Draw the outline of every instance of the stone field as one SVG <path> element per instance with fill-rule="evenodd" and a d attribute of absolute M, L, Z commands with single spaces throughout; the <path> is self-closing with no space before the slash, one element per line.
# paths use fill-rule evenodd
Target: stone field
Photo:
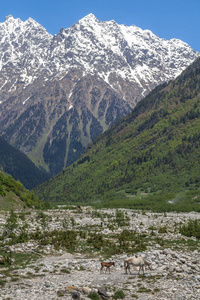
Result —
<path fill-rule="evenodd" d="M 115 209 L 107 209 L 95 210 L 90 207 L 75 207 L 71 210 L 60 206 L 58 209 L 50 210 L 40 213 L 36 211 L 16 212 L 18 224 L 14 230 L 16 235 L 20 234 L 20 230 L 26 223 L 28 232 L 62 230 L 85 231 L 86 234 L 73 251 L 62 247 L 57 247 L 51 243 L 42 244 L 40 240 L 30 239 L 26 242 L 16 243 L 11 242 L 11 238 L 4 238 L 1 243 L 1 249 L 0 280 L 1 284 L 0 291 L 0 299 L 10 299 L 47 300 L 60 298 L 65 299 L 166 299 L 200 299 L 200 240 L 193 237 L 186 237 L 180 233 L 179 228 L 191 220 L 200 220 L 200 213 L 160 213 L 142 212 L 124 209 L 120 210 L 123 221 L 120 225 Z M 126 274 L 124 268 L 124 258 L 135 255 L 145 257 L 152 265 L 152 270 L 146 269 L 144 274 L 138 275 L 138 269 L 131 266 L 131 274 Z M 133 243 L 126 247 L 127 251 L 121 251 L 120 246 L 126 244 L 121 244 L 118 238 L 124 230 L 142 237 L 146 246 L 143 251 L 135 251 L 137 245 Z M 89 243 L 89 237 L 94 233 L 103 235 L 103 239 L 112 240 L 115 246 L 115 251 L 109 257 L 102 248 Z M 110 272 L 100 271 L 101 261 L 115 261 L 115 267 L 111 267 Z M 0 216 L 1 234 L 5 229 L 9 214 L 1 211 Z M 6 255 L 11 255 L 11 264 L 7 265 L 3 262 Z M 134 246 L 131 252 L 130 245 Z M 22 261 L 18 262 L 21 256 Z"/>

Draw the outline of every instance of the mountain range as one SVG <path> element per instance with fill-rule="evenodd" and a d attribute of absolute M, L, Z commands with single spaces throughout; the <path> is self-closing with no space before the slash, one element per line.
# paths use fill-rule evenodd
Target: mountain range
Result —
<path fill-rule="evenodd" d="M 192 211 L 193 210 L 200 211 L 200 158 L 199 154 L 200 144 L 200 57 L 173 81 L 158 86 L 136 105 L 132 112 L 118 122 L 94 141 L 77 161 L 53 178 L 36 188 L 36 193 L 41 199 L 59 203 L 89 203 L 107 206 L 116 206 L 165 211 L 172 210 Z"/>
<path fill-rule="evenodd" d="M 188 44 L 176 39 L 166 40 L 158 37 L 148 30 L 143 30 L 135 26 L 118 25 L 114 20 L 103 22 L 98 20 L 93 14 L 89 14 L 68 29 L 61 29 L 59 33 L 54 36 L 50 34 L 39 24 L 30 18 L 24 22 L 9 15 L 0 26 L 0 134 L 12 145 L 26 154 L 36 165 L 45 168 L 53 176 L 77 160 L 91 142 L 111 126 L 131 111 L 140 100 L 159 84 L 170 81 L 176 77 L 199 56 Z"/>

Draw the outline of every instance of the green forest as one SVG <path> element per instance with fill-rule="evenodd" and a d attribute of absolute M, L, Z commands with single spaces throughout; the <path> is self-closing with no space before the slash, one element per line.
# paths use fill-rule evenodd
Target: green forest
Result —
<path fill-rule="evenodd" d="M 5 176 L 4 172 L 0 172 L 0 208 L 3 209 L 10 209 L 16 208 L 14 209 L 33 208 L 39 209 L 43 208 L 48 207 L 48 203 L 47 202 L 43 203 L 37 198 L 34 192 L 35 191 L 30 191 L 26 190 L 20 181 L 15 181 L 13 177 L 11 175 Z"/>
<path fill-rule="evenodd" d="M 139 102 L 133 111 L 96 139 L 76 162 L 53 178 L 39 186 L 35 191 L 39 198 L 45 201 L 50 201 L 54 203 L 69 203 L 92 204 L 98 207 L 123 207 L 147 209 L 158 211 L 169 211 L 173 210 L 182 211 L 200 211 L 200 88 L 200 59 L 198 59 L 175 80 L 157 87 L 145 98 Z"/>

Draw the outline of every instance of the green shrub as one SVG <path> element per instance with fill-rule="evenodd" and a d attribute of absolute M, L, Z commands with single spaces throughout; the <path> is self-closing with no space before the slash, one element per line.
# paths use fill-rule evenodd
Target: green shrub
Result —
<path fill-rule="evenodd" d="M 70 270 L 64 268 L 60 270 L 62 273 L 70 274 Z"/>
<path fill-rule="evenodd" d="M 164 227 L 160 227 L 158 231 L 158 233 L 167 233 L 167 227 L 165 225 Z"/>
<path fill-rule="evenodd" d="M 87 238 L 87 242 L 90 246 L 91 245 L 96 249 L 100 250 L 105 244 L 105 241 L 102 234 L 100 234 L 92 233 L 88 239 Z"/>
<path fill-rule="evenodd" d="M 18 227 L 17 214 L 12 210 L 11 209 L 9 217 L 7 218 L 6 223 L 4 227 L 4 231 L 3 235 L 8 237 L 12 237 L 15 236 L 14 231 Z"/>
<path fill-rule="evenodd" d="M 183 235 L 190 237 L 192 236 L 197 238 L 200 239 L 200 221 L 196 219 L 197 220 L 189 220 L 188 224 L 187 225 L 183 225 L 180 230 L 180 233 Z"/>
<path fill-rule="evenodd" d="M 5 193 L 1 184 L 0 185 L 0 195 L 4 197 L 5 195 Z"/>
<path fill-rule="evenodd" d="M 11 265 L 12 263 L 12 252 L 6 252 L 2 255 L 4 256 L 0 259 L 0 265 L 6 267 Z"/>
<path fill-rule="evenodd" d="M 6 283 L 8 281 L 0 279 L 0 287 L 3 287 Z"/>
<path fill-rule="evenodd" d="M 127 217 L 125 217 L 124 213 L 120 210 L 117 209 L 116 212 L 116 222 L 120 228 L 122 226 L 128 226 L 129 224 L 129 220 L 131 220 Z"/>
<path fill-rule="evenodd" d="M 116 291 L 113 297 L 115 299 L 124 299 L 125 298 L 125 294 L 124 294 L 123 290 L 119 290 L 117 291 Z"/>
<path fill-rule="evenodd" d="M 92 299 L 93 300 L 100 300 L 100 296 L 95 292 L 91 292 L 88 294 L 88 298 Z"/>

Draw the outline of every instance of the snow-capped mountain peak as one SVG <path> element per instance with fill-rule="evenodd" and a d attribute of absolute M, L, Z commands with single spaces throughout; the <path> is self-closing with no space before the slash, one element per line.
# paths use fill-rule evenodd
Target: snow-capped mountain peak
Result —
<path fill-rule="evenodd" d="M 84 74 L 97 74 L 107 82 L 112 88 L 123 90 L 112 83 L 113 74 L 118 77 L 129 81 L 142 87 L 144 84 L 149 86 L 141 92 L 143 96 L 154 86 L 164 81 L 172 79 L 175 77 L 199 55 L 189 47 L 189 46 L 181 41 L 174 39 L 169 40 L 161 39 L 149 30 L 143 30 L 134 25 L 131 26 L 119 25 L 114 21 L 98 21 L 94 14 L 90 13 L 71 27 L 66 29 L 62 29 L 58 34 L 53 37 L 39 24 L 34 19 L 30 18 L 24 22 L 10 15 L 5 18 L 5 22 L 0 24 L 0 68 L 5 77 L 0 87 L 7 81 L 13 80 L 12 76 L 19 74 L 23 77 L 25 85 L 30 84 L 42 74 L 46 73 L 57 76 L 60 73 L 67 72 L 73 67 L 81 68 Z M 12 68 L 11 72 L 5 70 L 8 63 Z M 20 64 L 21 70 L 18 69 Z M 9 72 L 9 76 L 5 75 Z"/>
<path fill-rule="evenodd" d="M 8 21 L 13 21 L 14 19 L 15 18 L 11 15 L 7 15 L 9 16 L 6 16 L 4 20 L 5 22 Z"/>
<path fill-rule="evenodd" d="M 10 90 L 17 90 L 17 85 L 23 81 L 25 85 L 30 84 L 40 74 L 40 70 L 37 75 L 35 74 L 40 66 L 44 65 L 45 57 L 45 53 L 52 37 L 41 25 L 31 18 L 30 18 L 24 22 L 18 18 L 16 20 L 12 15 L 6 16 L 5 23 L 0 23 L 0 70 L 2 75 L 1 80 L 2 84 L 0 88 L 1 89 L 3 84 L 5 89 Z"/>
<path fill-rule="evenodd" d="M 99 21 L 93 14 L 89 14 L 69 28 L 60 30 L 55 36 L 50 35 L 41 25 L 31 18 L 24 22 L 9 15 L 0 26 L 0 125 L 1 133 L 7 140 L 26 153 L 32 153 L 35 160 L 50 169 L 52 174 L 59 172 L 63 167 L 72 163 L 82 152 L 88 143 L 126 114 L 150 91 L 159 84 L 175 78 L 181 72 L 199 56 L 190 46 L 176 39 L 167 40 L 159 38 L 149 30 L 143 30 L 135 25 L 129 26 L 117 24 L 114 20 L 108 21 Z"/>
<path fill-rule="evenodd" d="M 86 23 L 84 24 L 95 22 L 93 23 L 98 22 L 99 22 L 95 15 L 91 13 L 87 15 L 78 21 L 80 23 Z"/>

